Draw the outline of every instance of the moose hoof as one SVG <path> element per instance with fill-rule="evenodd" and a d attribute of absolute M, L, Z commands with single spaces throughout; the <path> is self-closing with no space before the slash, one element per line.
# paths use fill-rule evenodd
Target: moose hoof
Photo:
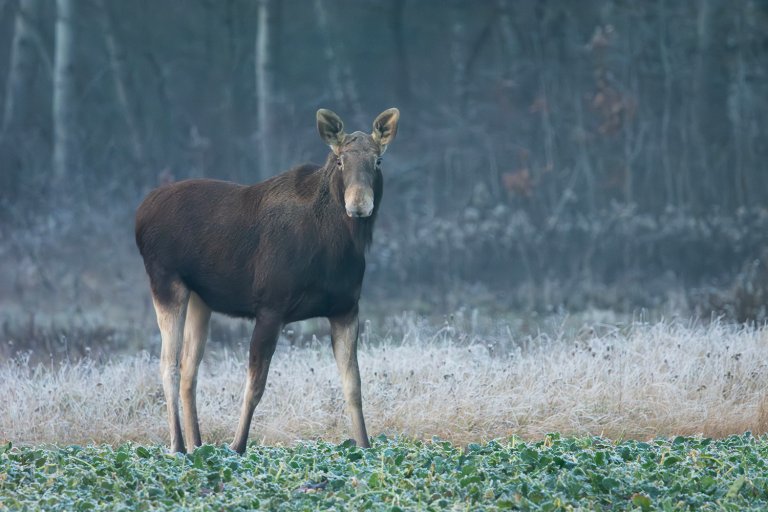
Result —
<path fill-rule="evenodd" d="M 246 446 L 245 445 L 241 446 L 239 446 L 234 443 L 233 443 L 228 446 L 230 450 L 240 455 L 244 454 L 246 450 Z"/>

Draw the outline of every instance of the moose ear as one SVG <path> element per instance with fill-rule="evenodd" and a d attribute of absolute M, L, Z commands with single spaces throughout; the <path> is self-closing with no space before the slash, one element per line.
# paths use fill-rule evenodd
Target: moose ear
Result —
<path fill-rule="evenodd" d="M 373 128 L 372 137 L 382 148 L 382 154 L 386 149 L 387 145 L 394 139 L 397 132 L 398 121 L 400 114 L 398 108 L 390 108 L 377 116 L 373 123 Z"/>
<path fill-rule="evenodd" d="M 321 137 L 332 149 L 336 154 L 344 138 L 343 123 L 340 117 L 332 111 L 325 109 L 319 109 L 316 114 L 318 131 Z"/>

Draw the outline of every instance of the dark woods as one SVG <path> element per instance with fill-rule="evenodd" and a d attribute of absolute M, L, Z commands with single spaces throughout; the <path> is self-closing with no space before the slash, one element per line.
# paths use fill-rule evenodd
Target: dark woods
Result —
<path fill-rule="evenodd" d="M 4 199 L 55 191 L 49 183 L 56 172 L 75 194 L 102 195 L 107 190 L 133 191 L 165 180 L 204 176 L 254 182 L 288 167 L 305 155 L 318 156 L 305 122 L 320 105 L 332 105 L 357 126 L 392 103 L 418 117 L 396 171 L 408 183 L 416 182 L 423 207 L 452 210 L 441 200 L 452 197 L 468 200 L 467 185 L 484 184 L 497 202 L 507 201 L 545 216 L 563 205 L 578 211 L 594 211 L 621 200 L 661 214 L 669 205 L 706 210 L 763 204 L 760 191 L 767 187 L 765 129 L 768 100 L 765 53 L 768 48 L 768 7 L 761 1 L 635 2 L 600 0 L 578 2 L 315 0 L 311 1 L 131 2 L 14 0 L 0 3 L 0 67 L 3 71 Z M 68 144 L 66 162 L 53 173 L 51 159 L 58 145 Z M 262 146 L 270 157 L 261 162 Z"/>
<path fill-rule="evenodd" d="M 386 194 L 369 263 L 367 282 L 382 284 L 422 283 L 443 290 L 479 282 L 523 308 L 604 306 L 627 308 L 660 305 L 673 287 L 687 290 L 687 306 L 705 313 L 731 307 L 751 272 L 768 243 L 765 193 L 768 189 L 768 6 L 759 0 L 686 2 L 602 0 L 568 1 L 263 0 L 193 1 L 9 0 L 0 3 L 0 166 L 0 228 L 13 256 L 47 272 L 53 288 L 65 286 L 74 265 L 48 266 L 46 258 L 66 260 L 56 247 L 72 243 L 54 237 L 93 238 L 112 231 L 107 222 L 126 225 L 141 196 L 159 184 L 200 176 L 253 184 L 301 161 L 322 161 L 311 120 L 319 106 L 329 106 L 355 127 L 368 126 L 372 115 L 396 104 L 408 119 L 395 154 L 386 154 Z M 25 293 L 38 284 L 7 277 Z M 542 292 L 545 283 L 557 292 Z"/>

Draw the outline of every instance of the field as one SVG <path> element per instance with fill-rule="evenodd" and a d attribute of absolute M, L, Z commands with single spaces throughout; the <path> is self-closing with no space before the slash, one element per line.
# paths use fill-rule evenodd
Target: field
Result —
<path fill-rule="evenodd" d="M 443 510 L 574 510 L 762 510 L 768 505 L 768 441 L 747 434 L 716 441 L 685 437 L 647 442 L 627 441 L 615 444 L 600 438 L 562 438 L 552 434 L 533 444 L 514 438 L 459 448 L 449 442 L 375 438 L 372 449 L 362 450 L 349 443 L 335 445 L 322 442 L 300 443 L 290 448 L 254 446 L 242 458 L 223 447 L 205 445 L 189 456 L 168 455 L 162 448 L 131 445 L 47 448 L 19 448 L 8 446 L 0 449 L 0 507 L 11 509 L 78 510 L 154 510 L 171 509 L 198 510 Z"/>
<path fill-rule="evenodd" d="M 89 359 L 33 364 L 30 356 L 19 356 L 0 365 L 0 442 L 0 508 L 59 509 L 183 508 L 188 509 L 373 509 L 377 510 L 574 509 L 758 509 L 768 506 L 768 481 L 766 477 L 768 407 L 765 398 L 767 328 L 737 327 L 716 322 L 706 325 L 634 322 L 623 326 L 561 327 L 532 336 L 514 336 L 512 329 L 479 336 L 459 321 L 432 328 L 410 316 L 387 335 L 363 334 L 360 356 L 366 417 L 375 442 L 372 450 L 361 450 L 347 443 L 348 423 L 330 346 L 324 338 L 292 347 L 283 342 L 273 361 L 268 389 L 256 412 L 249 451 L 241 458 L 222 445 L 230 441 L 236 424 L 244 370 L 242 349 L 227 349 L 213 343 L 200 371 L 199 404 L 204 441 L 210 444 L 185 457 L 165 453 L 167 431 L 157 361 L 148 354 L 116 356 L 106 362 Z"/>
<path fill-rule="evenodd" d="M 426 439 L 436 436 L 461 445 L 517 435 L 525 439 L 539 439 L 550 431 L 573 436 L 597 435 L 613 439 L 645 439 L 657 436 L 698 435 L 721 437 L 748 431 L 763 433 L 768 425 L 765 384 L 768 380 L 768 328 L 735 327 L 715 322 L 706 326 L 669 322 L 571 328 L 557 328 L 548 333 L 516 338 L 511 330 L 480 336 L 471 335 L 471 326 L 458 323 L 430 327 L 412 317 L 403 321 L 394 335 L 363 333 L 360 357 L 365 412 L 370 433 Z M 23 444 L 164 443 L 168 434 L 157 360 L 145 354 L 117 356 L 103 363 L 88 359 L 33 364 L 22 356 L 0 364 L 0 438 Z M 267 390 L 257 409 L 251 439 L 263 444 L 286 443 L 309 439 L 342 442 L 349 433 L 339 379 L 328 340 L 323 337 L 299 346 L 282 341 L 271 367 Z M 245 359 L 240 348 L 227 349 L 211 344 L 199 375 L 198 404 L 204 441 L 216 444 L 230 441 L 236 426 L 245 374 Z"/>

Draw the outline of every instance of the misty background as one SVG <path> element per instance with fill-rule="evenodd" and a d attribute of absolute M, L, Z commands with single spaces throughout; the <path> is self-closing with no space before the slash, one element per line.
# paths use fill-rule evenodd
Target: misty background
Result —
<path fill-rule="evenodd" d="M 349 130 L 369 130 L 376 114 L 394 105 L 402 111 L 398 136 L 384 157 L 384 197 L 366 272 L 362 316 L 374 319 L 406 311 L 439 317 L 455 314 L 536 325 L 536 318 L 598 310 L 622 315 L 653 314 L 759 322 L 768 318 L 768 4 L 765 0 L 632 1 L 626 0 L 450 0 L 163 0 L 0 0 L 0 316 L 3 352 L 34 346 L 52 351 L 110 343 L 128 346 L 155 328 L 146 276 L 133 239 L 133 214 L 146 192 L 161 184 L 196 176 L 254 183 L 306 161 L 323 162 L 327 151 L 316 132 L 315 111 L 322 106 L 340 114 Z M 226 338 L 231 329 L 214 322 L 212 339 Z"/>

